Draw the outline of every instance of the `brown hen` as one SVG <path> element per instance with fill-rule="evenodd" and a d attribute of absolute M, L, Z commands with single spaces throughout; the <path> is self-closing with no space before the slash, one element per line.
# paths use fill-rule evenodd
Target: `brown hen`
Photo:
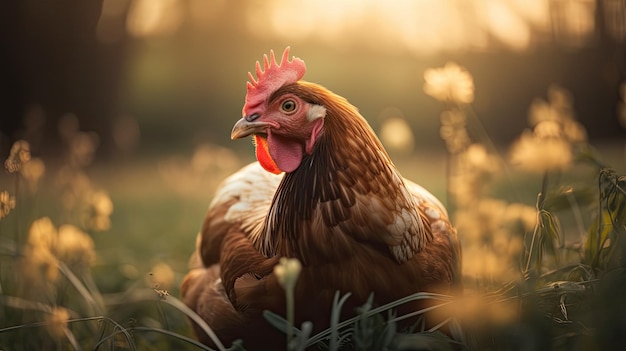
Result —
<path fill-rule="evenodd" d="M 305 70 L 304 62 L 296 57 L 289 61 L 287 47 L 279 65 L 273 53 L 265 57 L 263 69 L 257 61 L 257 80 L 251 74 L 242 117 L 233 128 L 232 139 L 254 136 L 258 162 L 245 167 L 225 180 L 215 195 L 202 228 L 192 266 L 181 287 L 184 302 L 203 318 L 225 344 L 241 338 L 246 349 L 285 349 L 285 337 L 266 322 L 261 314 L 264 309 L 285 316 L 285 293 L 272 270 L 281 257 L 298 258 L 303 265 L 295 290 L 295 325 L 312 320 L 316 332 L 328 327 L 333 296 L 336 291 L 352 294 L 343 310 L 346 318 L 373 293 L 375 304 L 381 305 L 417 292 L 457 293 L 460 289 L 460 248 L 455 230 L 450 224 L 444 206 L 425 189 L 401 176 L 375 134 L 356 108 L 344 99 L 319 85 L 301 80 Z M 401 306 L 396 313 L 407 313 L 424 306 L 416 302 Z M 196 333 L 202 342 L 212 345 L 212 341 L 196 325 Z"/>

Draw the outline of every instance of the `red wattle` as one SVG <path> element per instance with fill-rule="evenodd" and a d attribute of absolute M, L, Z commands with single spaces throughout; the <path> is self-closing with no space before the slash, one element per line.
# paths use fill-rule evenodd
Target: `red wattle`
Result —
<path fill-rule="evenodd" d="M 267 139 L 257 135 L 254 135 L 254 138 L 256 150 L 256 155 L 257 159 L 262 167 L 267 171 L 276 174 L 278 174 L 282 172 L 278 167 L 275 162 L 269 154 L 268 145 Z"/>
<path fill-rule="evenodd" d="M 301 143 L 292 139 L 281 137 L 283 136 L 272 134 L 272 130 L 268 130 L 268 137 L 267 139 L 269 155 L 276 165 L 281 171 L 289 173 L 295 171 L 299 166 L 303 157 L 303 148 Z"/>

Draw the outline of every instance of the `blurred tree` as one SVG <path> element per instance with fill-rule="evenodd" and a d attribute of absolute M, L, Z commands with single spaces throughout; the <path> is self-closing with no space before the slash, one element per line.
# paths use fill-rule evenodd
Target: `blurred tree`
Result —
<path fill-rule="evenodd" d="M 0 5 L 0 83 L 0 150 L 6 150 L 11 141 L 24 133 L 23 117 L 32 106 L 40 106 L 43 111 L 45 126 L 43 138 L 46 145 L 57 145 L 59 139 L 56 126 L 62 114 L 71 113 L 78 115 L 82 129 L 95 130 L 106 136 L 110 126 L 106 121 L 115 111 L 122 69 L 128 52 L 128 42 L 125 34 L 117 41 L 104 44 L 96 39 L 96 27 L 102 10 L 102 0 L 59 0 L 55 1 L 22 0 L 18 1 L 3 1 Z M 111 138 L 102 138 L 105 147 Z"/>

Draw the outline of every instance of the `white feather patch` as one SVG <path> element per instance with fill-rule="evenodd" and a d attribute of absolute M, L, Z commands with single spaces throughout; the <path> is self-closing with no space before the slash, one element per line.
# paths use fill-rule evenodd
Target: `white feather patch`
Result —
<path fill-rule="evenodd" d="M 230 206 L 224 216 L 225 220 L 232 223 L 240 223 L 241 227 L 251 240 L 258 248 L 264 244 L 260 243 L 264 240 L 263 235 L 261 231 L 264 218 L 269 210 L 275 192 L 284 174 L 276 175 L 266 171 L 262 168 L 257 161 L 246 166 L 223 181 L 212 202 L 210 207 L 219 206 L 223 206 L 234 199 L 238 200 Z"/>
<path fill-rule="evenodd" d="M 412 195 L 417 203 L 419 204 L 425 201 L 435 206 L 445 218 L 448 216 L 446 208 L 442 204 L 439 199 L 438 199 L 426 189 L 410 180 L 404 178 L 404 182 L 409 191 Z"/>
<path fill-rule="evenodd" d="M 310 123 L 311 122 L 319 118 L 322 118 L 326 116 L 326 109 L 324 106 L 320 105 L 312 105 L 307 112 L 307 119 Z"/>

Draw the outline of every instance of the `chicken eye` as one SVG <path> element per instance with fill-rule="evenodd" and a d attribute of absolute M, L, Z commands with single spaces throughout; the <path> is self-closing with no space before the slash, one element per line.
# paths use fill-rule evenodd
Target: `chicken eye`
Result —
<path fill-rule="evenodd" d="M 297 106 L 295 101 L 290 99 L 289 99 L 282 102 L 281 107 L 282 110 L 287 113 L 290 113 L 295 111 Z"/>

